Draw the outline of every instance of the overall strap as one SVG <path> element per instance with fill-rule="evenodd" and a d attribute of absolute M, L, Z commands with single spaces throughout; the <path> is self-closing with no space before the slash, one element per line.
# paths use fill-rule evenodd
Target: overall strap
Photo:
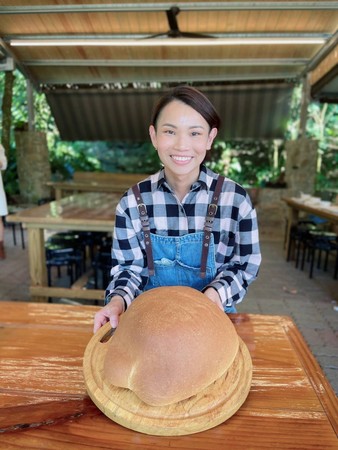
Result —
<path fill-rule="evenodd" d="M 212 202 L 208 206 L 207 214 L 205 219 L 204 230 L 204 235 L 202 249 L 200 276 L 201 278 L 205 278 L 206 274 L 206 269 L 208 253 L 209 252 L 210 240 L 214 219 L 217 211 L 217 207 L 219 196 L 221 192 L 224 179 L 223 175 L 218 177 L 214 193 L 213 192 Z"/>
<path fill-rule="evenodd" d="M 139 188 L 136 183 L 132 188 L 137 204 L 138 210 L 145 239 L 145 249 L 147 257 L 147 260 L 149 275 L 150 276 L 154 275 L 154 266 L 152 250 L 151 242 L 150 237 L 150 229 L 149 218 L 147 212 L 146 206 L 143 201 Z"/>

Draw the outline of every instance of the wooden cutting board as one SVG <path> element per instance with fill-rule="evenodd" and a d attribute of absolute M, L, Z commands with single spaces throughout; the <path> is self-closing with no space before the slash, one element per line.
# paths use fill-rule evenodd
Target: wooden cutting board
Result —
<path fill-rule="evenodd" d="M 105 382 L 103 374 L 104 362 L 109 342 L 101 343 L 100 340 L 110 327 L 109 322 L 92 337 L 85 350 L 83 367 L 86 386 L 89 395 L 98 408 L 108 417 L 117 423 L 130 429 L 140 432 L 153 435 L 170 436 L 191 434 L 203 431 L 216 426 L 228 419 L 239 409 L 244 402 L 250 390 L 252 375 L 252 363 L 249 351 L 243 341 L 239 338 L 240 343 L 238 352 L 230 370 L 200 393 L 185 400 L 171 405 L 160 407 L 151 406 L 143 402 L 130 390 L 114 386 Z"/>

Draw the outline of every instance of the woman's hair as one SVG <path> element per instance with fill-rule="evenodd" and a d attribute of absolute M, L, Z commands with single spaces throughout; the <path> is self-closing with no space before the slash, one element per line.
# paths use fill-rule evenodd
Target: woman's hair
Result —
<path fill-rule="evenodd" d="M 154 107 L 151 119 L 151 124 L 156 128 L 158 118 L 163 108 L 173 101 L 180 101 L 191 107 L 199 113 L 206 121 L 209 125 L 210 129 L 215 128 L 219 129 L 220 127 L 221 121 L 219 116 L 213 105 L 207 97 L 198 90 L 190 86 L 181 85 L 174 88 L 167 93 L 163 95 Z"/>

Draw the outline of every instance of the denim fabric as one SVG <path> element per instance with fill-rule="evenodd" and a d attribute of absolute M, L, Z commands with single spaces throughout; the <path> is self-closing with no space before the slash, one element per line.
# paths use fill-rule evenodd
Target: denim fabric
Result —
<path fill-rule="evenodd" d="M 206 270 L 206 278 L 200 278 L 200 272 L 203 238 L 204 232 L 197 232 L 178 237 L 164 236 L 151 234 L 151 240 L 155 270 L 155 274 L 149 278 L 145 290 L 163 286 L 188 286 L 201 291 L 215 278 L 216 274 L 215 251 L 213 236 L 211 234 Z M 237 312 L 233 306 L 231 307 L 225 307 L 225 312 Z"/>

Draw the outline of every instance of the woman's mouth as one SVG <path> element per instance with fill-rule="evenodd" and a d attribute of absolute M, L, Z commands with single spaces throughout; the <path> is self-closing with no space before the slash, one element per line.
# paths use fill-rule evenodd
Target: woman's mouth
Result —
<path fill-rule="evenodd" d="M 175 161 L 181 163 L 188 162 L 192 160 L 192 157 L 188 156 L 181 156 L 171 155 L 171 158 Z"/>

